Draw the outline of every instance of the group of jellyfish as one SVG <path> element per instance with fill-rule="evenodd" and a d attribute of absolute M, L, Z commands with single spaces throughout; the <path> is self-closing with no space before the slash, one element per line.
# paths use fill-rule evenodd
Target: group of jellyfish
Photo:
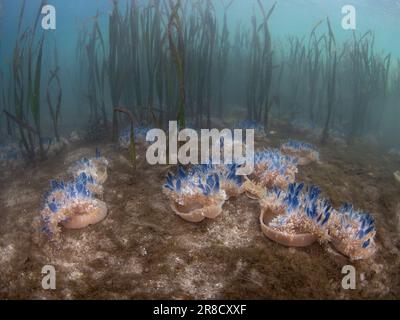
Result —
<path fill-rule="evenodd" d="M 105 202 L 103 202 L 103 186 L 108 177 L 107 170 L 108 166 L 108 162 L 106 158 L 100 155 L 100 151 L 96 148 L 96 155 L 92 158 L 84 158 L 78 161 L 69 168 L 69 174 L 74 178 L 68 182 L 52 180 L 50 184 L 50 191 L 45 194 L 43 207 L 41 211 L 41 218 L 42 222 L 41 231 L 48 235 L 52 239 L 59 239 L 61 234 L 61 226 L 68 229 L 82 229 L 90 225 L 95 224 L 103 220 L 107 215 L 108 210 Z M 130 146 L 131 141 L 130 127 L 124 129 L 120 132 L 119 141 L 119 147 L 126 148 Z M 141 141 L 145 140 L 146 134 L 150 128 L 144 127 L 137 127 L 134 132 L 135 138 Z"/>
<path fill-rule="evenodd" d="M 175 174 L 169 172 L 162 190 L 170 200 L 171 209 L 182 218 L 190 222 L 200 222 L 207 218 L 214 219 L 222 213 L 223 204 L 232 197 L 236 197 L 244 193 L 250 198 L 259 201 L 261 214 L 260 219 L 261 228 L 265 235 L 272 240 L 286 246 L 303 247 L 318 241 L 322 244 L 331 244 L 337 251 L 353 260 L 366 259 L 373 255 L 376 250 L 374 239 L 376 234 L 373 217 L 368 213 L 357 211 L 352 205 L 344 204 L 341 208 L 335 209 L 329 200 L 322 197 L 321 189 L 315 186 L 306 187 L 303 183 L 295 183 L 299 165 L 306 165 L 312 162 L 319 162 L 319 153 L 316 147 L 310 144 L 297 141 L 290 141 L 282 145 L 280 149 L 267 149 L 256 153 L 254 160 L 254 172 L 248 176 L 241 176 L 236 173 L 241 166 L 237 164 L 223 165 L 195 165 L 186 170 L 180 166 Z"/>
<path fill-rule="evenodd" d="M 69 168 L 69 172 L 73 178 L 71 181 L 63 182 L 65 181 L 52 180 L 50 184 L 50 190 L 45 196 L 43 209 L 41 210 L 42 226 L 42 231 L 54 239 L 58 238 L 61 233 L 61 225 L 68 229 L 81 229 L 101 221 L 107 216 L 107 205 L 102 201 L 103 195 L 103 185 L 108 177 L 107 172 L 108 162 L 96 149 L 96 156 L 92 158 L 84 158 L 78 161 Z"/>
<path fill-rule="evenodd" d="M 162 190 L 169 199 L 172 211 L 187 221 L 196 223 L 207 219 L 215 219 L 222 213 L 225 202 L 244 193 L 250 198 L 258 200 L 260 208 L 260 222 L 263 233 L 272 240 L 285 246 L 304 247 L 318 241 L 323 244 L 331 243 L 337 251 L 354 260 L 370 258 L 376 250 L 374 220 L 371 214 L 358 211 L 351 205 L 345 203 L 341 208 L 335 209 L 329 200 L 322 197 L 320 188 L 313 186 L 307 187 L 302 183 L 295 183 L 298 166 L 320 161 L 318 149 L 311 144 L 297 141 L 289 141 L 277 149 L 267 149 L 256 153 L 254 159 L 254 170 L 248 177 L 237 174 L 242 164 L 210 164 L 194 165 L 187 169 L 180 166 L 175 174 L 169 172 Z M 96 157 L 88 159 L 84 157 L 68 170 L 74 179 L 68 182 L 53 180 L 51 184 L 51 189 L 45 197 L 45 205 L 41 212 L 43 224 L 42 230 L 50 236 L 60 236 L 61 226 L 72 229 L 80 229 L 99 222 L 107 216 L 107 207 L 103 200 L 103 185 L 107 179 L 108 162 L 96 149 Z M 122 130 L 119 143 L 122 147 L 130 145 L 130 131 Z M 148 130 L 145 126 L 135 130 L 135 136 L 143 140 Z M 241 125 L 249 128 L 248 122 Z"/>

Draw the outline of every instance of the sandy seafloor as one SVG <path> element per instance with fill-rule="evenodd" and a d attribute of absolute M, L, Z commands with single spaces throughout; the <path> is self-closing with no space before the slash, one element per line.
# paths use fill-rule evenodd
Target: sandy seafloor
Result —
<path fill-rule="evenodd" d="M 372 260 L 353 262 L 318 243 L 303 249 L 287 248 L 268 240 L 260 231 L 258 203 L 243 196 L 225 203 L 223 214 L 214 221 L 207 220 L 199 224 L 188 223 L 173 214 L 161 189 L 165 174 L 175 168 L 166 166 L 149 166 L 144 160 L 145 149 L 140 147 L 137 171 L 133 172 L 127 160 L 128 153 L 107 142 L 94 144 L 76 142 L 56 156 L 34 167 L 25 167 L 7 171 L 0 175 L 0 299 L 7 299 L 272 299 L 339 299 L 400 298 L 400 184 L 393 178 L 393 172 L 400 169 L 400 158 L 376 148 L 364 147 L 347 147 L 332 143 L 320 148 L 321 163 L 299 168 L 297 181 L 320 186 L 337 207 L 343 202 L 351 202 L 358 208 L 372 212 L 376 219 L 378 251 Z M 63 230 L 62 242 L 54 244 L 34 229 L 32 224 L 39 216 L 44 193 L 49 187 L 49 180 L 56 178 L 68 178 L 67 168 L 77 160 L 93 155 L 97 146 L 110 161 L 109 178 L 105 185 L 105 200 L 109 209 L 108 217 L 100 223 L 79 231 Z M 313 142 L 313 138 L 283 125 L 272 128 L 277 133 L 257 140 L 256 148 L 277 147 L 289 138 Z M 357 271 L 357 290 L 343 290 L 342 285 L 342 266 L 353 264 Z M 44 290 L 41 286 L 43 265 L 54 265 L 57 273 L 57 290 Z"/>

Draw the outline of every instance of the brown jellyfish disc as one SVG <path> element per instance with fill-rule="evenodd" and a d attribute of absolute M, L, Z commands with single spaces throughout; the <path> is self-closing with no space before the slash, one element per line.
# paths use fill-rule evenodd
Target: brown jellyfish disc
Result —
<path fill-rule="evenodd" d="M 222 212 L 222 207 L 225 201 L 219 201 L 214 204 L 209 205 L 205 206 L 199 202 L 192 201 L 189 203 L 184 205 L 180 205 L 174 201 L 171 204 L 171 209 L 179 216 L 183 219 L 189 222 L 197 223 L 202 222 L 205 218 L 214 219 L 218 217 Z"/>
<path fill-rule="evenodd" d="M 186 205 L 181 205 L 177 203 L 174 201 L 172 201 L 170 206 L 173 211 L 179 216 L 183 219 L 189 222 L 197 223 L 202 221 L 206 218 L 202 214 L 202 210 L 203 206 L 200 203 L 192 202 Z"/>
<path fill-rule="evenodd" d="M 372 250 L 364 249 L 360 247 L 356 249 L 352 246 L 344 241 L 336 239 L 332 239 L 332 244 L 335 249 L 340 253 L 346 257 L 347 257 L 353 260 L 362 260 L 367 259 L 373 256 L 376 250 Z"/>
<path fill-rule="evenodd" d="M 267 237 L 271 240 L 288 247 L 305 247 L 311 245 L 317 241 L 317 236 L 310 233 L 291 234 L 275 230 L 268 225 L 276 216 L 269 208 L 261 208 L 260 222 L 262 231 L 266 237 Z"/>
<path fill-rule="evenodd" d="M 105 203 L 99 200 L 93 200 L 93 209 L 89 212 L 82 214 L 77 214 L 73 215 L 66 221 L 62 223 L 65 228 L 70 229 L 81 229 L 85 228 L 90 225 L 96 224 L 103 220 L 107 215 L 107 211 L 108 211 L 107 207 Z"/>

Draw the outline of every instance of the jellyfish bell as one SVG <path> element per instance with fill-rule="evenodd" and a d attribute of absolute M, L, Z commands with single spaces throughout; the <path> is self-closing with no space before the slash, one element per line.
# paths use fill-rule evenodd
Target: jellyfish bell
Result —
<path fill-rule="evenodd" d="M 170 206 L 173 212 L 188 222 L 202 222 L 205 218 L 212 219 L 216 218 L 223 212 L 222 208 L 227 198 L 225 191 L 221 187 L 221 180 L 219 175 L 211 170 L 211 167 L 206 166 L 202 166 L 187 172 L 180 167 L 176 175 L 168 174 L 166 183 L 163 188 L 163 192 L 170 200 Z"/>
<path fill-rule="evenodd" d="M 187 205 L 181 205 L 174 201 L 173 201 L 170 206 L 173 211 L 179 216 L 183 219 L 189 222 L 197 223 L 202 221 L 206 218 L 205 217 L 202 213 L 203 206 L 199 203 L 191 203 Z"/>
<path fill-rule="evenodd" d="M 294 191 L 293 198 L 292 200 L 288 195 L 276 190 L 266 195 L 260 202 L 261 211 L 259 220 L 260 220 L 261 229 L 265 236 L 271 240 L 287 247 L 303 247 L 310 246 L 318 240 L 318 236 L 301 228 L 301 217 L 298 213 L 301 209 L 299 205 L 293 205 L 287 201 L 295 202 L 299 192 L 303 188 L 302 185 L 298 185 Z"/>
<path fill-rule="evenodd" d="M 68 229 L 82 229 L 100 222 L 106 218 L 108 209 L 105 203 L 99 200 L 92 200 L 70 207 L 72 208 L 67 209 L 66 220 L 62 222 L 63 226 Z"/>
<path fill-rule="evenodd" d="M 50 236 L 58 237 L 61 232 L 60 225 L 68 229 L 82 229 L 100 222 L 106 218 L 108 210 L 106 204 L 100 200 L 88 198 L 78 198 L 76 199 L 66 198 L 61 203 L 54 201 L 48 203 L 47 207 L 42 210 L 41 215 L 44 222 L 45 220 L 45 225 L 44 229 Z"/>
<path fill-rule="evenodd" d="M 208 201 L 197 201 L 194 199 L 184 204 L 180 204 L 176 201 L 172 201 L 170 205 L 171 209 L 180 217 L 185 220 L 189 222 L 198 223 L 202 221 L 207 218 L 212 220 L 217 218 L 221 214 L 223 210 L 223 206 L 225 202 L 224 198 L 211 199 Z"/>
<path fill-rule="evenodd" d="M 283 231 L 279 231 L 269 226 L 275 217 L 276 219 L 278 213 L 270 208 L 264 208 L 261 208 L 260 221 L 261 228 L 264 235 L 271 240 L 287 247 L 305 247 L 309 246 L 313 244 L 318 240 L 317 236 L 311 233 L 306 233 L 302 232 L 296 233 L 290 233 Z"/>

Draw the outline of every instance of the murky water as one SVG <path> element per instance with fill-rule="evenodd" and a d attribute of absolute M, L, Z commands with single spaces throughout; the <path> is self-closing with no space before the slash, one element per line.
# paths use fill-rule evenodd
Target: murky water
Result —
<path fill-rule="evenodd" d="M 0 274 L 0 297 L 25 299 L 142 298 L 202 299 L 399 298 L 400 200 L 400 46 L 397 32 L 400 28 L 400 1 L 352 1 L 351 8 L 346 1 L 298 0 L 274 1 L 258 0 L 153 1 L 56 0 L 46 7 L 40 0 L 0 1 Z M 171 160 L 171 135 L 165 141 L 166 162 L 152 166 L 146 156 L 151 144 L 145 137 L 154 127 L 168 132 L 171 120 L 199 137 L 202 129 L 254 129 L 255 171 L 244 178 L 236 173 L 242 164 L 200 166 L 193 164 L 179 166 Z M 353 264 L 360 278 L 355 291 L 342 288 L 342 266 Z M 57 272 L 57 290 L 43 290 L 41 268 L 51 264 Z M 260 218 L 260 211 L 276 215 L 270 223 Z M 308 247 L 296 236 L 307 234 L 312 241 Z M 231 143 L 240 146 L 245 140 Z M 194 151 L 200 150 L 196 141 Z"/>

